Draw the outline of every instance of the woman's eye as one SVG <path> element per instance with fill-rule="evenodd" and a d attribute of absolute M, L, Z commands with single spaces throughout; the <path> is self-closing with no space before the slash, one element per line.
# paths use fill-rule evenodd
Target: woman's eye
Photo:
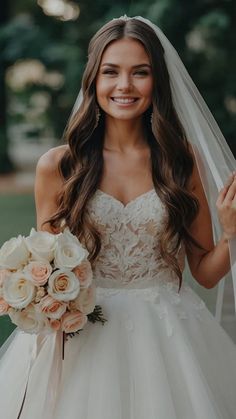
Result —
<path fill-rule="evenodd" d="M 117 73 L 113 70 L 105 70 L 101 73 L 104 74 L 112 74 L 112 75 Z"/>
<path fill-rule="evenodd" d="M 145 76 L 149 74 L 147 71 L 143 70 L 137 70 L 139 71 L 135 71 L 134 74 L 142 75 Z M 103 69 L 102 74 L 116 74 L 118 73 L 114 70 L 112 70 L 106 69 L 108 70 L 104 70 Z"/>
<path fill-rule="evenodd" d="M 149 73 L 148 72 L 143 70 L 138 70 L 140 71 L 137 71 L 133 74 L 135 74 L 143 76 L 147 76 Z"/>

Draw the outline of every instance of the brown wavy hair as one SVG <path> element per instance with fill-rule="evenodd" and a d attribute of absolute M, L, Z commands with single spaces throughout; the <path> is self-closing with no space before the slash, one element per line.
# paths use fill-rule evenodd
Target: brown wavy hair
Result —
<path fill-rule="evenodd" d="M 173 105 L 168 72 L 164 57 L 164 50 L 158 38 L 152 28 L 137 19 L 133 18 L 129 20 L 116 19 L 111 21 L 102 27 L 94 36 L 89 44 L 88 59 L 82 81 L 83 100 L 78 110 L 69 121 L 64 134 L 65 139 L 69 146 L 59 164 L 59 170 L 65 181 L 63 189 L 58 197 L 58 211 L 48 220 L 53 228 L 59 228 L 63 221 L 82 242 L 89 249 L 91 262 L 95 261 L 101 248 L 101 238 L 98 229 L 90 219 L 86 206 L 98 187 L 103 173 L 103 146 L 105 127 L 105 114 L 101 111 L 99 122 L 96 127 L 96 92 L 95 83 L 104 49 L 114 41 L 127 37 L 134 39 L 142 43 L 149 57 L 154 81 L 152 104 L 143 116 L 143 121 L 146 132 L 151 154 L 152 176 L 154 186 L 161 200 L 167 209 L 168 219 L 160 240 L 161 255 L 166 263 L 170 265 L 179 278 L 179 290 L 182 282 L 182 274 L 176 258 L 176 254 L 182 239 L 187 246 L 200 246 L 189 233 L 188 229 L 198 212 L 199 206 L 197 199 L 187 190 L 188 183 L 193 170 L 193 157 L 183 128 L 179 120 Z M 153 114 L 151 123 L 149 117 Z"/>

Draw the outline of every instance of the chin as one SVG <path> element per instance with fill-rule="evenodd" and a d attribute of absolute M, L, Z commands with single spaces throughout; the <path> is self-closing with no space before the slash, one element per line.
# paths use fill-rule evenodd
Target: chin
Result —
<path fill-rule="evenodd" d="M 126 117 L 112 116 L 113 119 L 119 121 L 135 121 L 141 118 L 139 117 L 141 116 L 137 116 L 131 117 L 133 116 L 129 117 Z"/>
<path fill-rule="evenodd" d="M 140 118 L 142 115 L 142 113 L 134 114 L 120 114 L 110 113 L 106 112 L 107 116 L 113 119 L 123 121 L 127 121 L 140 119 Z"/>

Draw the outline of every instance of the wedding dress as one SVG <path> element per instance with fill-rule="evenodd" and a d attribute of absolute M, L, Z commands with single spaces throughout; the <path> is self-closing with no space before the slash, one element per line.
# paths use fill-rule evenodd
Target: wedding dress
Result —
<path fill-rule="evenodd" d="M 94 280 L 97 287 L 97 301 L 102 307 L 107 323 L 88 323 L 82 332 L 65 342 L 65 356 L 63 362 L 59 351 L 55 350 L 55 336 L 58 332 L 43 339 L 39 347 L 34 343 L 41 338 L 18 331 L 0 362 L 0 415 L 2 419 L 17 419 L 27 385 L 26 395 L 19 419 L 216 419 L 236 419 L 236 346 L 207 308 L 199 296 L 184 282 L 178 294 L 178 280 L 160 256 L 159 237 L 167 216 L 166 209 L 153 189 L 137 197 L 125 205 L 110 195 L 98 189 L 87 206 L 91 218 L 101 230 L 102 248 L 94 267 Z M 177 254 L 180 265 L 184 266 L 185 253 L 182 245 Z M 52 397 L 56 398 L 54 414 L 44 407 L 52 403 Z M 61 364 L 62 370 L 58 388 L 54 379 Z"/>

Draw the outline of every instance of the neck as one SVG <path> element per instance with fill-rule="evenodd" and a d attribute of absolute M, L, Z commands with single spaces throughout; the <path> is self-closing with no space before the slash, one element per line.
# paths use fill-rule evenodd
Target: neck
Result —
<path fill-rule="evenodd" d="M 112 118 L 108 116 L 106 118 L 105 127 L 104 148 L 108 150 L 120 152 L 125 152 L 132 148 L 143 148 L 147 144 L 146 137 L 143 125 L 142 118 L 137 119 L 133 120 L 120 120 Z"/>

